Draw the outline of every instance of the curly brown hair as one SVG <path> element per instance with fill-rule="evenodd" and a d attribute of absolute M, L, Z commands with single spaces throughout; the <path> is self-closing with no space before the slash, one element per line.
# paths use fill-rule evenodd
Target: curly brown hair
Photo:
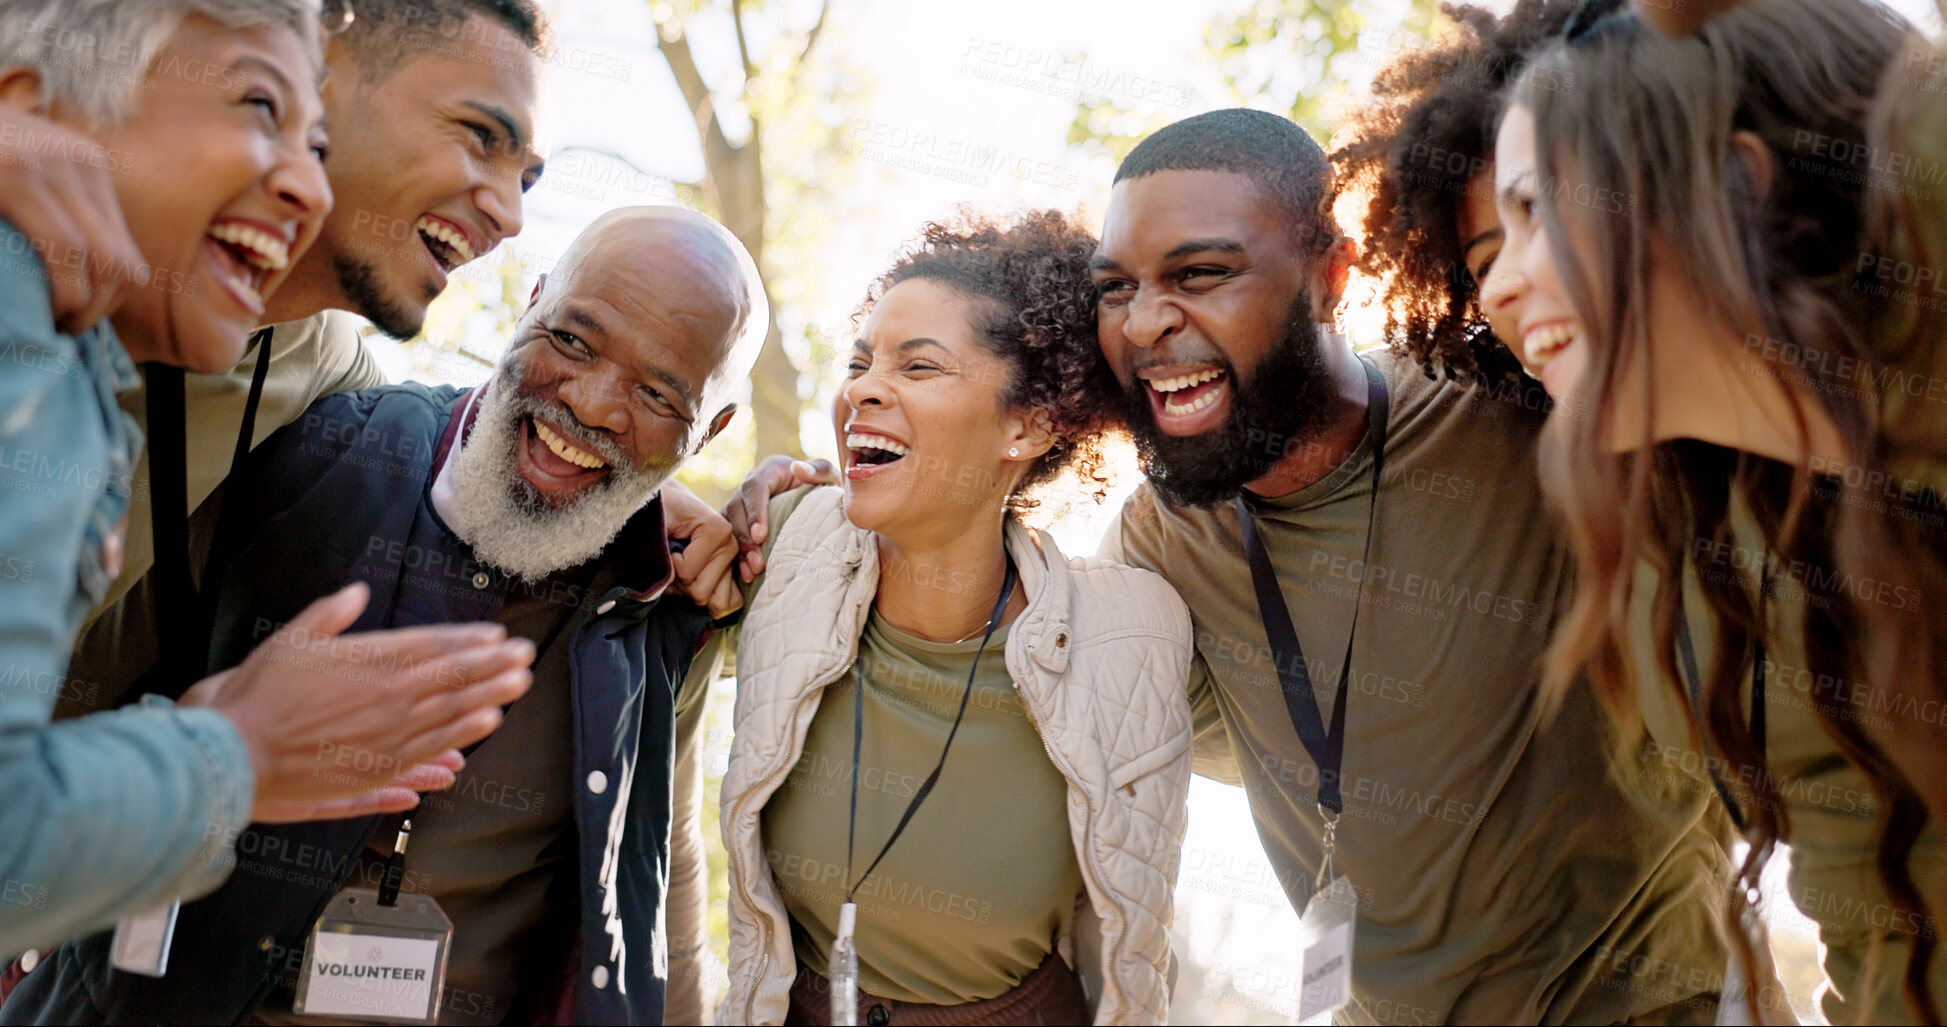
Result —
<path fill-rule="evenodd" d="M 977 301 L 975 333 L 1011 370 L 1000 400 L 1009 408 L 1042 411 L 1056 443 L 1031 466 L 1008 498 L 1008 509 L 1020 513 L 1038 506 L 1034 491 L 1072 468 L 1084 492 L 1100 503 L 1111 484 L 1103 443 L 1120 391 L 1096 347 L 1096 295 L 1087 267 L 1098 241 L 1085 227 L 1058 210 L 1028 211 L 1003 220 L 963 210 L 953 219 L 926 223 L 920 236 L 870 288 L 858 315 L 862 318 L 893 286 L 914 278 L 941 284 Z"/>
<path fill-rule="evenodd" d="M 1385 278 L 1386 335 L 1393 347 L 1417 361 L 1431 378 L 1438 368 L 1449 377 L 1467 376 L 1489 383 L 1525 381 L 1523 369 L 1510 351 L 1490 331 L 1476 304 L 1478 286 L 1466 266 L 1456 219 L 1473 179 L 1492 164 L 1493 133 L 1503 91 L 1541 44 L 1557 36 L 1577 5 L 1576 0 L 1521 0 L 1504 18 L 1478 6 L 1443 3 L 1440 10 L 1456 24 L 1452 32 L 1401 55 L 1374 75 L 1371 99 L 1341 129 L 1348 140 L 1330 154 L 1341 192 L 1361 185 L 1368 189 L 1361 270 Z"/>

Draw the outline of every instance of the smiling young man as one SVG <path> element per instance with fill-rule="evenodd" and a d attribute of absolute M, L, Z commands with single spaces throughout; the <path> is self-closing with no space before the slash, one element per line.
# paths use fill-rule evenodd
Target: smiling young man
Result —
<path fill-rule="evenodd" d="M 1382 350 L 1363 356 L 1327 325 L 1354 254 L 1322 209 L 1331 184 L 1323 152 L 1300 128 L 1275 115 L 1234 109 L 1188 118 L 1145 139 L 1119 167 L 1095 264 L 1101 350 L 1125 393 L 1125 412 L 1148 478 L 1110 530 L 1104 554 L 1165 575 L 1194 611 L 1198 659 L 1190 687 L 1199 722 L 1199 770 L 1246 787 L 1260 836 L 1294 907 L 1305 908 L 1326 861 L 1356 889 L 1358 911 L 1346 1018 L 1354 1022 L 1712 1022 L 1725 957 L 1713 929 L 1724 856 L 1709 832 L 1705 789 L 1643 780 L 1633 758 L 1618 757 L 1592 696 L 1577 692 L 1550 720 L 1537 701 L 1539 659 L 1565 594 L 1569 567 L 1547 521 L 1533 460 L 1542 416 L 1463 382 L 1431 380 L 1407 359 Z"/>
<path fill-rule="evenodd" d="M 550 43 L 546 21 L 533 0 L 350 0 L 353 19 L 327 42 L 325 169 L 336 201 L 314 244 L 300 256 L 262 314 L 271 358 L 253 420 L 251 444 L 256 446 L 324 396 L 383 384 L 385 378 L 359 340 L 357 313 L 399 339 L 418 333 L 431 300 L 441 293 L 452 270 L 486 253 L 522 228 L 522 196 L 542 172 L 545 148 L 539 123 L 542 68 Z M 155 656 L 159 601 L 155 582 L 142 580 L 156 558 L 151 526 L 149 450 L 136 466 L 125 561 L 97 615 L 100 623 L 84 636 L 81 659 L 91 673 L 111 676 L 116 668 L 150 663 Z M 242 363 L 224 372 L 183 376 L 187 511 L 200 507 L 228 475 L 254 376 L 266 346 L 256 345 Z M 124 409 L 146 426 L 149 397 L 142 389 L 119 397 Z"/>
<path fill-rule="evenodd" d="M 253 453 L 225 510 L 212 572 L 221 573 L 213 662 L 221 667 L 311 600 L 359 579 L 372 585 L 361 628 L 489 620 L 535 643 L 534 689 L 510 707 L 499 732 L 473 750 L 449 793 L 414 810 L 403 891 L 432 898 L 452 921 L 440 1023 L 655 1023 L 661 1021 L 666 971 L 663 901 L 669 866 L 675 694 L 711 616 L 667 589 L 674 576 L 659 486 L 727 423 L 768 321 L 754 262 L 725 228 L 680 208 L 630 208 L 606 214 L 582 234 L 539 286 L 494 377 L 480 390 L 391 385 L 327 398 Z M 0 1011 L 2 1022 L 295 1023 L 293 999 L 312 925 L 340 888 L 377 886 L 401 825 L 390 816 L 249 828 L 236 839 L 237 862 L 223 888 L 182 908 L 169 974 L 160 980 L 111 970 L 106 933 L 64 947 L 44 958 Z"/>

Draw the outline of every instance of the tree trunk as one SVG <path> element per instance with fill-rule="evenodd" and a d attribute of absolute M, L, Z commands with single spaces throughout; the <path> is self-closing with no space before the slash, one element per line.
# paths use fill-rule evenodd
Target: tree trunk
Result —
<path fill-rule="evenodd" d="M 761 127 L 753 117 L 750 137 L 741 145 L 732 145 L 722 131 L 710 93 L 696 68 L 684 34 L 675 26 L 661 25 L 657 41 L 696 120 L 706 168 L 704 188 L 715 201 L 718 217 L 744 244 L 768 284 L 772 271 L 765 258 L 764 229 L 766 206 L 762 164 Z M 775 298 L 768 294 L 770 320 L 762 350 L 753 369 L 751 402 L 758 458 L 779 453 L 803 457 L 799 434 L 798 370 L 783 349 Z M 746 75 L 756 71 L 746 58 Z"/>

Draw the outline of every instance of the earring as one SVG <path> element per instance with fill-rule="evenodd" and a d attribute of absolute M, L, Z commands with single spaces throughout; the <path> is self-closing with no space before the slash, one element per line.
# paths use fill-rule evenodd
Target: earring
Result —
<path fill-rule="evenodd" d="M 1020 456 L 1020 452 L 1018 447 L 1011 447 L 1008 451 L 1009 457 L 1018 459 Z"/>

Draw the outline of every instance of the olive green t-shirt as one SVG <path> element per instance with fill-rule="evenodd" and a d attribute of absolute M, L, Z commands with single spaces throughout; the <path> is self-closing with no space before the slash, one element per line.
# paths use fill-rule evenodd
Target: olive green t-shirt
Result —
<path fill-rule="evenodd" d="M 1363 601 L 1352 650 L 1335 867 L 1359 890 L 1352 1001 L 1340 1019 L 1368 1023 L 1605 1023 L 1637 1017 L 1711 1023 L 1724 955 L 1714 927 L 1725 863 L 1696 789 L 1623 787 L 1611 769 L 1612 735 L 1592 695 L 1578 688 L 1551 722 L 1538 709 L 1539 662 L 1569 585 L 1566 553 L 1551 530 L 1534 456 L 1543 414 L 1522 394 L 1427 378 L 1411 364 L 1383 351 L 1369 356 L 1388 381 L 1391 411 L 1370 567 L 1364 561 L 1372 466 L 1371 437 L 1328 476 L 1292 495 L 1256 502 L 1257 517 L 1328 723 L 1355 603 Z M 1322 821 L 1317 808 L 1318 769 L 1293 729 L 1259 612 L 1232 505 L 1197 510 L 1168 505 L 1145 486 L 1130 499 L 1105 542 L 1104 555 L 1159 572 L 1182 594 L 1195 620 L 1197 655 L 1190 695 L 1198 716 L 1198 771 L 1244 784 L 1263 845 L 1293 906 L 1302 909 L 1321 865 Z"/>
<path fill-rule="evenodd" d="M 1790 830 L 1789 900 L 1818 925 L 1828 986 L 1818 998 L 1822 1015 L 1832 1024 L 1912 1023 L 1900 983 L 1916 936 L 1934 931 L 1934 924 L 1894 908 L 1877 872 L 1876 798 L 1866 777 L 1845 757 L 1824 727 L 1816 705 L 1835 704 L 1868 734 L 1889 732 L 1901 718 L 1940 722 L 1944 711 L 1885 689 L 1812 671 L 1805 656 L 1803 626 L 1809 605 L 1835 602 L 1831 588 L 1847 586 L 1840 577 L 1808 584 L 1808 575 L 1829 576 L 1827 571 L 1768 556 L 1758 524 L 1737 507 L 1729 541 L 1703 540 L 1687 555 L 1683 604 L 1700 670 L 1707 675 L 1717 653 L 1698 576 L 1706 574 L 1756 590 L 1760 567 L 1770 564 L 1766 616 L 1772 631 L 1765 655 L 1765 773 L 1782 801 Z M 1735 795 L 1757 777 L 1757 770 L 1700 755 L 1685 723 L 1646 715 L 1658 754 L 1652 765 L 1673 781 L 1689 776 L 1714 796 L 1705 768 L 1713 769 Z M 1651 668 L 1655 657 L 1650 612 L 1658 577 L 1645 567 L 1638 572 L 1631 610 L 1631 644 L 1636 693 L 1647 708 L 1669 704 L 1673 695 Z M 1910 872 L 1938 913 L 1947 881 L 1947 852 L 1938 823 L 1930 820 L 1910 857 Z M 1916 608 L 1927 598 L 1905 589 L 1874 590 L 1893 613 Z M 1936 995 L 1947 995 L 1947 959 L 1936 954 L 1930 975 Z M 1747 669 L 1743 677 L 1743 706 L 1750 710 L 1752 680 Z M 1878 946 L 1878 973 L 1867 975 L 1869 954 Z M 1814 996 L 1791 995 L 1795 1007 L 1807 1007 Z M 1769 894 L 1764 900 L 1775 907 L 1787 897 Z"/>
<path fill-rule="evenodd" d="M 993 998 L 1012 989 L 1053 951 L 1058 938 L 1068 933 L 1084 889 L 1068 819 L 1066 781 L 1051 761 L 1015 690 L 1003 656 L 1009 627 L 1001 626 L 984 648 L 966 710 L 940 778 L 897 841 L 856 893 L 859 984 L 867 992 L 900 1001 L 950 1005 Z M 956 643 L 931 642 L 893 628 L 875 610 L 869 616 L 852 670 L 826 689 L 813 716 L 800 760 L 760 814 L 767 857 L 791 919 L 794 950 L 800 962 L 824 973 L 844 896 L 856 689 L 865 686 L 853 879 L 870 866 L 939 757 L 983 641 L 978 637 Z M 766 552 L 805 493 L 801 489 L 772 500 Z"/>

